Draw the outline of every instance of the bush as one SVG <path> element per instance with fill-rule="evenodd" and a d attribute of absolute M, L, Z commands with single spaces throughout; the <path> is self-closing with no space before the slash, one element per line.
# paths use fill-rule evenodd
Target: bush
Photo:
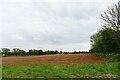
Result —
<path fill-rule="evenodd" d="M 108 54 L 98 53 L 94 53 L 99 57 L 101 57 L 107 60 L 107 62 L 120 62 L 120 54 L 116 53 Z"/>

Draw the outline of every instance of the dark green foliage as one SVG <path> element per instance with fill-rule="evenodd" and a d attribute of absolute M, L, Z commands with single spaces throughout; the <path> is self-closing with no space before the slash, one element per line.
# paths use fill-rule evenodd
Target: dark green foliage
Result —
<path fill-rule="evenodd" d="M 31 56 L 32 55 L 38 55 L 39 54 L 38 50 L 32 49 L 30 50 L 29 50 L 27 54 Z"/>
<path fill-rule="evenodd" d="M 110 53 L 116 53 L 120 52 L 119 45 L 120 47 L 119 43 L 120 44 L 119 40 L 118 42 L 117 31 L 114 30 L 109 28 L 105 28 L 99 31 L 97 32 L 99 33 L 94 34 L 91 38 L 92 46 L 92 50 L 91 48 L 90 52 L 95 52 Z"/>
<path fill-rule="evenodd" d="M 32 54 L 33 56 L 33 51 L 31 50 L 30 50 L 26 53 L 31 56 Z"/>
<path fill-rule="evenodd" d="M 43 51 L 42 50 L 38 50 L 38 55 L 44 55 Z"/>
<path fill-rule="evenodd" d="M 118 2 L 118 3 L 111 7 L 108 7 L 106 11 L 102 14 L 101 13 L 101 17 L 103 25 L 103 29 L 99 31 L 95 34 L 91 36 L 92 47 L 90 51 L 88 52 L 95 52 L 110 53 L 119 53 L 120 51 L 120 2 Z"/>
<path fill-rule="evenodd" d="M 21 50 L 18 48 L 13 48 L 13 52 L 12 53 L 17 56 L 21 54 L 19 51 Z"/>
<path fill-rule="evenodd" d="M 51 50 L 43 51 L 40 49 L 41 50 L 32 49 L 27 52 L 24 50 L 17 48 L 13 48 L 11 52 L 10 49 L 6 48 L 1 48 L 4 50 L 0 51 L 1 55 L 4 54 L 6 55 L 3 57 L 8 56 L 30 56 L 34 55 L 32 56 L 37 55 L 45 55 L 58 54 L 76 54 L 89 53 L 86 51 L 80 51 L 68 52 L 64 52 L 55 50 Z"/>
<path fill-rule="evenodd" d="M 10 51 L 10 49 L 6 48 L 2 48 L 2 52 L 1 53 L 5 55 L 3 56 L 8 56 L 8 55 Z"/>
<path fill-rule="evenodd" d="M 56 49 L 55 51 L 51 50 L 52 51 L 48 50 L 44 52 L 49 55 L 50 54 L 59 54 L 59 53 Z"/>
<path fill-rule="evenodd" d="M 12 53 L 11 51 L 9 55 L 13 55 L 14 53 L 15 56 L 19 56 L 20 55 L 21 56 L 25 56 L 26 55 L 26 51 L 18 48 L 13 48 L 13 49 Z"/>
<path fill-rule="evenodd" d="M 19 52 L 18 53 L 22 56 L 26 55 L 26 52 L 23 50 L 19 50 Z"/>
<path fill-rule="evenodd" d="M 97 53 L 95 53 L 96 55 L 97 56 L 105 59 L 107 63 L 114 62 L 120 62 L 120 54 L 113 54 L 115 53 L 109 54 Z"/>

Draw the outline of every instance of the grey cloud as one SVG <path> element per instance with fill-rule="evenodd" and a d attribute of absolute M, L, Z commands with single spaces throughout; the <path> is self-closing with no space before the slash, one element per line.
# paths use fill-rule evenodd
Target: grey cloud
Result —
<path fill-rule="evenodd" d="M 56 3 L 51 5 L 51 4 L 47 3 L 43 2 L 45 3 L 42 3 L 42 6 L 40 2 L 40 4 L 36 2 L 35 4 L 34 2 L 34 4 L 38 10 L 42 10 L 40 11 L 44 12 L 49 14 L 47 15 L 52 14 L 55 16 L 55 15 L 61 17 L 66 17 L 76 19 L 89 19 L 89 17 L 88 13 L 92 15 L 96 15 L 97 9 L 98 8 L 92 6 L 97 6 L 97 7 L 99 6 L 93 3 L 85 5 L 84 6 L 82 2 L 72 2 L 74 3 L 68 2 Z M 93 7 L 88 7 L 91 6 Z"/>

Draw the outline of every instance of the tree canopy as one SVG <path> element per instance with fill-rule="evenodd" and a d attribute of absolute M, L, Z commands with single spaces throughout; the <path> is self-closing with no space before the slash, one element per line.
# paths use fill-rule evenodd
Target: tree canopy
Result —
<path fill-rule="evenodd" d="M 90 39 L 92 47 L 91 46 L 90 52 L 95 52 L 110 53 L 116 53 L 120 52 L 120 2 L 118 2 L 118 3 L 111 7 L 108 7 L 106 11 L 102 14 L 101 15 L 102 22 L 103 24 L 103 28 L 96 33 L 91 36 Z"/>

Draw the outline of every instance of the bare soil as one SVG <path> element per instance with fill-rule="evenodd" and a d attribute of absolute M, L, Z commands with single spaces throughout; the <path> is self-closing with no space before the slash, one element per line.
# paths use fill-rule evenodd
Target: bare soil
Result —
<path fill-rule="evenodd" d="M 2 65 L 5 66 L 34 66 L 49 65 L 66 65 L 64 66 L 73 65 L 86 64 L 90 64 L 101 63 L 105 62 L 105 60 L 101 58 L 97 57 L 95 56 L 97 55 L 91 54 L 56 54 L 54 55 L 37 56 L 31 56 L 15 57 L 6 57 L 2 58 Z"/>

